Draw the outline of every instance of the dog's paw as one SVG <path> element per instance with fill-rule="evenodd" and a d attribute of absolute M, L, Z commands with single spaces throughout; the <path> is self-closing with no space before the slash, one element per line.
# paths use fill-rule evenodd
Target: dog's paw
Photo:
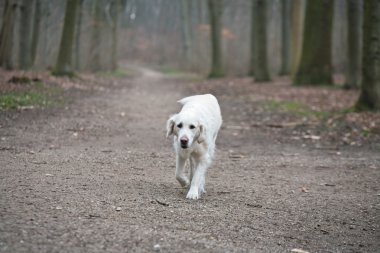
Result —
<path fill-rule="evenodd" d="M 188 188 L 190 184 L 190 182 L 188 178 L 186 177 L 181 177 L 177 176 L 176 178 L 177 180 L 183 188 Z"/>
<path fill-rule="evenodd" d="M 192 188 L 191 187 L 186 197 L 187 199 L 191 199 L 195 200 L 200 198 L 200 195 L 198 189 Z"/>

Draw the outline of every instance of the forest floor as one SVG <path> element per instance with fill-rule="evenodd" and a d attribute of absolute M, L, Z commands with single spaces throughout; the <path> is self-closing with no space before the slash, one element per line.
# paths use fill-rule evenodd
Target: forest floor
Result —
<path fill-rule="evenodd" d="M 35 104 L 14 105 L 11 98 L 0 100 L 2 108 L 18 108 L 0 111 L 0 252 L 267 252 L 380 252 L 380 115 L 375 113 L 355 113 L 347 110 L 356 100 L 358 93 L 334 88 L 297 88 L 290 86 L 287 78 L 281 78 L 272 83 L 264 84 L 253 83 L 251 78 L 232 78 L 205 80 L 195 76 L 166 74 L 143 68 L 135 68 L 132 77 L 109 75 L 83 75 L 77 80 L 51 77 L 46 73 L 1 72 L 0 87 L 3 92 L 22 94 L 25 101 L 35 98 Z M 206 179 L 206 192 L 199 201 L 186 200 L 186 191 L 179 186 L 174 177 L 175 159 L 171 139 L 165 139 L 165 125 L 169 115 L 180 110 L 177 100 L 185 96 L 201 93 L 213 93 L 219 98 L 224 122 L 217 141 L 217 155 Z M 11 76 L 30 75 L 33 80 L 25 84 Z"/>

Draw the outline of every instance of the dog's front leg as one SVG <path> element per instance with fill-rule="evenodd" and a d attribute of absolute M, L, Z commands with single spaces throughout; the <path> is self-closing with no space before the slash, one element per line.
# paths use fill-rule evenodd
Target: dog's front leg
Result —
<path fill-rule="evenodd" d="M 186 197 L 186 198 L 191 199 L 199 199 L 201 194 L 206 191 L 204 189 L 206 171 L 209 166 L 209 162 L 205 159 L 200 161 L 196 163 L 196 167 L 192 178 L 191 185 L 190 189 Z"/>
<path fill-rule="evenodd" d="M 187 159 L 182 157 L 181 156 L 177 154 L 176 163 L 176 178 L 181 185 L 183 187 L 187 187 L 189 184 L 189 180 L 187 176 L 185 174 L 185 163 Z"/>

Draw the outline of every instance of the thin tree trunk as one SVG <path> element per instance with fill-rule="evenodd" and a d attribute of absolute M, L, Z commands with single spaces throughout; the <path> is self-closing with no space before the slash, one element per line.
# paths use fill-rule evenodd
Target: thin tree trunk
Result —
<path fill-rule="evenodd" d="M 59 53 L 57 63 L 55 68 L 53 72 L 54 75 L 59 75 L 74 76 L 74 71 L 72 61 L 73 43 L 74 45 L 75 27 L 77 14 L 77 10 L 79 5 L 79 0 L 67 0 L 64 22 L 63 32 L 61 38 Z"/>
<path fill-rule="evenodd" d="M 75 39 L 75 48 L 74 52 L 75 58 L 75 68 L 76 70 L 80 70 L 81 66 L 81 62 L 80 61 L 81 57 L 80 48 L 81 37 L 82 31 L 81 32 L 82 22 L 82 16 L 83 18 L 82 8 L 84 0 L 78 0 L 80 1 L 77 12 L 76 26 Z"/>
<path fill-rule="evenodd" d="M 380 0 L 365 0 L 364 3 L 363 47 L 363 70 L 362 75 L 363 81 L 361 87 L 361 93 L 356 105 L 356 110 L 373 110 L 380 111 L 380 18 L 379 20 L 380 12 Z"/>
<path fill-rule="evenodd" d="M 119 25 L 120 9 L 121 9 L 123 5 L 120 0 L 113 0 L 111 8 L 111 12 L 113 17 L 112 20 L 112 35 L 111 56 L 111 70 L 116 70 L 118 66 L 118 59 L 117 55 L 118 49 L 118 41 Z"/>
<path fill-rule="evenodd" d="M 255 54 L 254 68 L 255 80 L 259 82 L 266 82 L 271 80 L 270 74 L 268 68 L 267 45 L 267 18 L 266 20 L 267 12 L 267 0 L 253 0 L 255 13 L 253 15 L 255 22 L 253 39 L 255 39 L 255 49 L 254 56 Z"/>
<path fill-rule="evenodd" d="M 218 0 L 208 0 L 209 13 L 210 19 L 211 39 L 212 63 L 211 70 L 209 76 L 211 78 L 220 77 L 224 76 L 224 73 L 222 61 L 222 45 L 221 28 L 222 30 L 221 23 L 221 19 L 223 7 L 222 1 Z"/>
<path fill-rule="evenodd" d="M 291 13 L 292 13 L 291 20 L 292 26 L 291 24 L 292 29 L 291 42 L 291 75 L 294 76 L 298 68 L 301 56 L 302 46 L 304 24 L 305 8 L 306 1 L 304 0 L 292 0 Z"/>
<path fill-rule="evenodd" d="M 20 7 L 21 14 L 20 33 L 19 39 L 20 43 L 19 50 L 19 65 L 21 69 L 29 69 L 31 66 L 32 61 L 31 60 L 31 44 L 32 20 L 33 8 L 34 4 L 32 0 L 23 0 Z"/>
<path fill-rule="evenodd" d="M 188 67 L 192 65 L 191 38 L 190 33 L 191 26 L 191 22 L 189 16 L 189 5 L 191 2 L 187 0 L 181 0 L 181 15 L 182 25 L 181 29 L 182 33 L 183 49 L 183 56 L 185 63 L 185 67 Z"/>
<path fill-rule="evenodd" d="M 346 82 L 344 86 L 347 89 L 356 89 L 360 87 L 361 77 L 361 64 L 362 42 L 362 20 L 363 2 L 360 0 L 347 0 L 347 9 L 348 13 L 347 17 L 348 25 L 348 48 L 347 52 L 348 64 L 348 68 L 346 78 Z"/>
<path fill-rule="evenodd" d="M 331 55 L 332 41 L 331 39 L 332 35 L 332 25 L 334 0 L 320 0 L 316 1 L 308 1 L 306 5 L 305 23 L 304 30 L 304 37 L 300 64 L 294 78 L 294 85 L 333 85 L 332 74 L 332 59 Z"/>
<path fill-rule="evenodd" d="M 17 2 L 14 0 L 6 0 L 4 8 L 4 12 L 1 32 L 0 35 L 0 66 L 1 66 L 7 69 L 13 69 L 14 67 L 13 60 L 12 62 L 13 43 L 15 28 L 15 21 L 16 13 L 18 6 Z"/>
<path fill-rule="evenodd" d="M 31 48 L 31 64 L 34 65 L 36 58 L 38 46 L 40 32 L 41 14 L 42 16 L 41 9 L 41 0 L 35 0 L 35 5 L 34 20 L 32 37 Z"/>
<path fill-rule="evenodd" d="M 255 75 L 255 60 L 256 62 L 255 56 L 256 48 L 255 50 L 256 43 L 255 32 L 256 20 L 255 22 L 256 9 L 255 0 L 252 0 L 251 3 L 251 29 L 250 52 L 250 59 L 249 63 L 250 65 L 248 73 L 248 75 L 253 76 Z"/>
<path fill-rule="evenodd" d="M 280 75 L 289 75 L 291 71 L 291 53 L 290 55 L 291 47 L 291 0 L 283 0 L 281 8 L 282 8 L 282 61 Z"/>
<path fill-rule="evenodd" d="M 101 9 L 101 0 L 95 0 L 94 3 L 93 23 L 92 32 L 92 38 L 90 44 L 90 63 L 89 69 L 92 71 L 99 71 L 102 69 L 101 62 L 101 58 L 100 51 L 102 42 L 101 39 L 101 32 L 103 24 L 103 21 L 101 17 L 102 16 Z"/>

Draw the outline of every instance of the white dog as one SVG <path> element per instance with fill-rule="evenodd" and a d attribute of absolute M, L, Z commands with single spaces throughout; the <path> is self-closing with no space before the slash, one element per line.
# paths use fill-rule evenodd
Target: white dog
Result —
<path fill-rule="evenodd" d="M 204 188 L 205 182 L 205 175 L 208 168 L 211 165 L 214 154 L 215 146 L 215 142 L 217 135 L 222 123 L 221 111 L 217 99 L 210 93 L 205 95 L 197 95 L 184 98 L 178 101 L 183 106 L 181 111 L 177 114 L 171 116 L 167 122 L 167 137 L 174 134 L 174 148 L 176 152 L 176 178 L 183 187 L 191 186 L 186 197 L 189 199 L 198 199 L 203 192 L 205 192 Z M 185 173 L 185 162 L 189 159 L 190 163 L 190 178 Z"/>

